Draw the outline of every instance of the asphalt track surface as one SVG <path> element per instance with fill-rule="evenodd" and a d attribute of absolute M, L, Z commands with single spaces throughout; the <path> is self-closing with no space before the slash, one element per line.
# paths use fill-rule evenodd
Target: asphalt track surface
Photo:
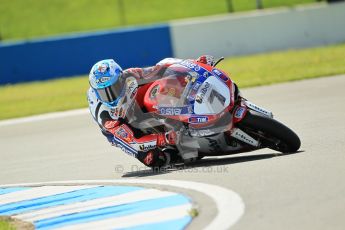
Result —
<path fill-rule="evenodd" d="M 336 76 L 253 88 L 242 91 L 243 95 L 253 102 L 274 112 L 275 118 L 286 124 L 298 133 L 302 141 L 301 152 L 282 156 L 273 150 L 265 149 L 249 153 L 219 158 L 208 158 L 188 169 L 170 171 L 158 174 L 150 172 L 135 159 L 108 145 L 105 139 L 100 133 L 88 114 L 61 118 L 9 125 L 0 125 L 0 184 L 23 183 L 69 180 L 87 180 L 133 178 L 160 180 L 170 179 L 199 182 L 217 185 L 233 190 L 241 196 L 245 205 L 245 211 L 242 217 L 231 229 L 343 229 L 345 225 L 345 120 L 345 76 Z M 199 193 L 196 200 L 201 200 L 199 209 L 201 214 L 215 212 L 214 204 Z M 191 228 L 201 228 L 212 214 L 205 218 L 196 218 Z"/>

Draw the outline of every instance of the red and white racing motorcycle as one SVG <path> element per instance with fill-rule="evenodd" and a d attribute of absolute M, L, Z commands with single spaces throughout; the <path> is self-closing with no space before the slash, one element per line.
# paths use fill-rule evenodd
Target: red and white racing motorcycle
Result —
<path fill-rule="evenodd" d="M 293 131 L 273 118 L 272 112 L 256 105 L 244 98 L 235 84 L 224 71 L 195 61 L 185 60 L 179 63 L 170 66 L 158 76 L 156 81 L 150 82 L 144 98 L 145 113 L 136 116 L 140 118 L 136 126 L 147 133 L 151 133 L 174 130 L 178 133 L 178 145 L 160 150 L 181 155 L 185 162 L 207 156 L 225 155 L 265 148 L 269 148 L 284 153 L 297 151 L 300 147 L 300 139 Z"/>

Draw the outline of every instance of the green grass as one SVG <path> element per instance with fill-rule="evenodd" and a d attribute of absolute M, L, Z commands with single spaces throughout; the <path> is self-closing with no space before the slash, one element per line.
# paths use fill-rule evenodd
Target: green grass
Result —
<path fill-rule="evenodd" d="M 317 2 L 317 0 L 262 0 L 262 4 L 263 8 L 267 8 L 283 6 L 292 6 L 301 4 Z M 233 5 L 234 11 L 244 11 L 256 9 L 256 0 L 233 0 Z"/>
<path fill-rule="evenodd" d="M 78 108 L 85 107 L 87 106 L 86 95 L 86 91 L 88 87 L 88 81 L 87 77 L 75 77 L 73 78 L 69 78 L 40 82 L 28 83 L 4 86 L 0 87 L 0 119 L 4 119 L 14 117 L 18 117 L 57 111 L 61 111 Z"/>
<path fill-rule="evenodd" d="M 0 220 L 0 230 L 15 230 L 16 228 L 12 225 L 6 221 L 4 221 Z"/>
<path fill-rule="evenodd" d="M 294 50 L 278 52 L 241 57 L 236 57 L 227 59 L 218 66 L 231 74 L 231 78 L 241 87 L 239 88 L 261 85 L 271 84 L 281 82 L 298 80 L 345 73 L 345 44 L 340 44 L 326 47 L 298 50 Z M 78 108 L 87 107 L 86 96 L 86 91 L 88 87 L 88 80 L 85 75 L 80 77 L 70 78 L 40 82 L 11 85 L 0 87 L 0 119 L 4 119 L 56 111 L 60 111 Z"/>
<path fill-rule="evenodd" d="M 231 78 L 236 82 L 238 82 L 240 87 L 246 87 L 271 84 L 281 82 L 298 80 L 345 73 L 345 44 L 300 50 L 293 50 L 269 53 L 227 59 L 218 66 L 231 74 Z"/>
<path fill-rule="evenodd" d="M 139 25 L 163 22 L 174 19 L 225 13 L 227 12 L 227 0 L 131 0 L 29 0 L 1 0 L 0 5 L 0 37 L 4 40 L 33 38 L 43 36 L 80 31 L 86 31 L 120 27 L 126 25 Z M 317 0 L 263 0 L 264 7 L 288 6 L 305 3 L 315 2 Z M 255 9 L 255 0 L 232 0 L 234 10 L 239 11 Z M 123 11 L 120 11 L 119 1 L 123 2 Z M 124 17 L 119 13 L 124 11 Z"/>

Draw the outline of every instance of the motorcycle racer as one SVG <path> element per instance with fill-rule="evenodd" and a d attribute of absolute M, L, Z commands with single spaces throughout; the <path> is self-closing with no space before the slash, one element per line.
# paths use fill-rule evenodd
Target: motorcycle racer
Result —
<path fill-rule="evenodd" d="M 179 160 L 176 156 L 172 156 L 167 152 L 158 150 L 167 146 L 176 144 L 178 134 L 174 131 L 162 132 L 158 134 L 147 134 L 133 125 L 134 121 L 138 118 L 135 114 L 129 112 L 135 103 L 139 108 L 143 109 L 143 98 L 149 86 L 147 83 L 154 81 L 159 72 L 164 70 L 171 65 L 182 61 L 181 59 L 171 58 L 166 58 L 159 62 L 155 66 L 144 68 L 131 68 L 124 70 L 112 59 L 108 59 L 97 62 L 91 69 L 89 76 L 90 87 L 87 93 L 90 112 L 100 128 L 102 133 L 112 145 L 119 147 L 126 153 L 135 157 L 145 165 L 151 167 L 159 167 L 171 164 Z M 204 64 L 210 65 L 214 65 L 214 58 L 209 55 L 204 55 L 195 60 Z"/>

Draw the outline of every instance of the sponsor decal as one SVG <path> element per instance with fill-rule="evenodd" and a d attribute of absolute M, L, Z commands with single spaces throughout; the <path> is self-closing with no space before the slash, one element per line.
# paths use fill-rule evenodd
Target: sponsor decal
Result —
<path fill-rule="evenodd" d="M 115 145 L 117 146 L 116 147 L 120 148 L 123 152 L 131 156 L 136 157 L 136 154 L 133 152 L 132 152 L 126 148 L 123 144 L 119 143 Z"/>
<path fill-rule="evenodd" d="M 249 144 L 253 145 L 255 144 L 254 141 L 243 134 L 238 132 L 235 132 L 234 134 L 234 138 L 235 137 Z"/>
<path fill-rule="evenodd" d="M 246 109 L 242 107 L 238 107 L 235 112 L 235 118 L 242 119 L 245 114 Z"/>
<path fill-rule="evenodd" d="M 188 100 L 190 101 L 194 101 L 194 100 L 196 96 L 194 95 L 196 95 L 198 90 L 202 84 L 201 82 L 195 82 L 195 83 L 192 88 L 188 96 Z"/>
<path fill-rule="evenodd" d="M 212 73 L 216 75 L 218 77 L 225 82 L 228 81 L 229 78 L 222 72 L 219 70 L 215 68 L 212 70 Z"/>
<path fill-rule="evenodd" d="M 117 136 L 124 140 L 128 143 L 132 142 L 133 140 L 133 133 L 125 127 L 121 126 L 115 131 L 116 136 Z"/>
<path fill-rule="evenodd" d="M 137 89 L 138 89 L 136 80 L 133 78 L 129 80 L 127 80 L 127 84 L 128 88 L 127 93 L 128 94 L 130 95 L 130 99 L 131 99 L 136 95 Z"/>
<path fill-rule="evenodd" d="M 208 122 L 208 117 L 206 116 L 194 116 L 189 118 L 189 123 L 196 124 L 200 123 L 204 123 Z"/>
<path fill-rule="evenodd" d="M 248 101 L 245 101 L 245 104 L 250 108 L 267 116 L 273 118 L 273 116 L 272 112 L 268 111 L 267 110 L 260 107 Z"/>
<path fill-rule="evenodd" d="M 201 85 L 201 83 L 199 82 L 195 82 L 195 83 L 192 89 L 196 91 L 198 90 Z"/>
<path fill-rule="evenodd" d="M 159 114 L 164 115 L 172 115 L 170 116 L 177 115 L 181 115 L 182 109 L 180 108 L 166 107 L 162 107 L 160 108 L 159 109 Z"/>
<path fill-rule="evenodd" d="M 253 138 L 246 133 L 241 130 L 237 128 L 234 128 L 232 131 L 231 136 L 239 140 L 241 140 L 241 141 L 254 146 L 258 146 L 258 141 Z"/>
<path fill-rule="evenodd" d="M 184 66 L 197 72 L 198 71 L 200 70 L 200 66 L 199 65 L 188 60 L 185 60 L 180 63 L 180 64 Z"/>
<path fill-rule="evenodd" d="M 136 157 L 137 153 L 137 151 L 132 147 L 128 144 L 121 140 L 120 138 L 114 137 L 114 140 L 116 147 L 120 148 L 122 151 L 131 156 L 132 156 Z"/>
<path fill-rule="evenodd" d="M 144 151 L 145 152 L 149 150 L 154 149 L 158 146 L 156 146 L 156 141 L 154 141 L 145 143 L 139 145 L 139 149 L 140 151 Z"/>
<path fill-rule="evenodd" d="M 229 76 L 228 78 L 223 72 L 218 69 L 214 68 L 211 72 L 188 60 L 184 60 L 184 61 L 180 63 L 182 65 L 192 70 L 193 70 L 198 73 L 198 75 L 203 77 L 206 78 L 211 75 L 215 75 L 216 76 L 223 81 L 226 82 L 229 80 Z"/>
<path fill-rule="evenodd" d="M 212 70 L 212 74 L 213 73 L 217 76 L 221 76 L 222 74 L 223 73 L 219 70 L 215 68 Z"/>
<path fill-rule="evenodd" d="M 202 103 L 203 100 L 210 87 L 210 84 L 207 82 L 205 82 L 205 83 L 201 89 L 199 94 L 196 96 L 196 100 L 198 103 Z"/>
<path fill-rule="evenodd" d="M 129 135 L 128 134 L 124 128 L 123 130 L 122 126 L 119 130 L 117 130 L 116 134 L 123 139 L 127 139 Z"/>
<path fill-rule="evenodd" d="M 104 83 L 110 80 L 110 77 L 102 77 L 96 80 L 97 85 L 98 84 L 100 83 Z"/>
<path fill-rule="evenodd" d="M 163 107 L 159 106 L 158 108 L 158 112 L 160 115 L 175 116 L 185 114 L 191 114 L 193 111 L 191 106 L 179 107 Z"/>

